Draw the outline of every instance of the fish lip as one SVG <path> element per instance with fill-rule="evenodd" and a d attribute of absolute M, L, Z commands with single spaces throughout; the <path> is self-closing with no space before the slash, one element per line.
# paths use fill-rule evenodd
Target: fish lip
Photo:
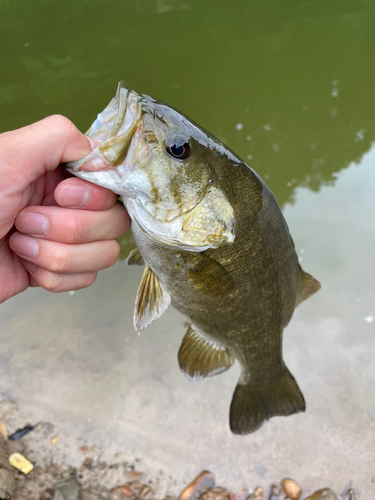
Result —
<path fill-rule="evenodd" d="M 120 81 L 118 85 L 116 95 L 99 115 L 84 135 L 89 139 L 92 151 L 84 157 L 77 160 L 64 163 L 62 167 L 75 174 L 82 172 L 95 172 L 107 170 L 115 168 L 123 162 L 125 154 L 118 153 L 117 158 L 112 158 L 106 154 L 106 149 L 110 149 L 111 145 L 120 141 L 122 136 L 124 139 L 126 151 L 130 143 L 140 117 L 139 106 L 134 116 L 130 116 L 130 123 L 127 124 L 125 130 L 121 130 L 126 125 L 126 121 L 128 114 L 128 98 L 132 92 L 138 101 L 139 97 L 125 81 Z M 128 137 L 124 134 L 129 131 Z M 91 166 L 87 165 L 90 161 Z"/>

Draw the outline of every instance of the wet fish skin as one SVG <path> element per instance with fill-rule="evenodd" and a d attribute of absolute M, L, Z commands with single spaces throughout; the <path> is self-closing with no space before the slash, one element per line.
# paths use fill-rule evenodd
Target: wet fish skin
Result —
<path fill-rule="evenodd" d="M 290 235 L 284 219 L 272 194 L 258 176 L 251 171 L 246 164 L 240 163 L 231 166 L 218 155 L 213 161 L 223 185 L 231 185 L 231 190 L 227 192 L 228 198 L 234 207 L 238 230 L 233 244 L 206 250 L 203 254 L 217 263 L 232 277 L 233 290 L 211 291 L 207 284 L 199 294 L 192 274 L 190 253 L 161 247 L 147 236 L 135 222 L 132 227 L 136 244 L 146 263 L 154 272 L 170 295 L 172 305 L 191 320 L 192 328 L 215 346 L 224 346 L 241 365 L 242 373 L 232 401 L 230 420 L 232 432 L 242 434 L 255 431 L 264 421 L 266 417 L 275 415 L 288 415 L 306 409 L 303 397 L 282 359 L 282 332 L 293 314 L 301 273 Z M 210 374 L 204 372 L 190 375 L 190 379 L 198 379 Z M 216 367 L 217 372 L 224 371 L 225 367 Z"/>
<path fill-rule="evenodd" d="M 140 256 L 132 255 L 129 263 L 139 264 L 143 260 L 146 266 L 135 308 L 135 325 L 139 330 L 162 314 L 170 302 L 188 318 L 188 328 L 179 352 L 180 367 L 190 379 L 195 380 L 220 373 L 230 367 L 236 358 L 241 366 L 241 375 L 233 396 L 230 413 L 231 430 L 239 435 L 253 432 L 274 415 L 288 415 L 305 410 L 305 401 L 297 384 L 282 360 L 282 332 L 290 320 L 296 305 L 319 289 L 319 283 L 300 268 L 288 227 L 273 195 L 261 178 L 244 162 L 216 139 L 174 109 L 147 96 L 136 94 L 127 87 L 128 94 L 118 94 L 103 113 L 107 121 L 100 122 L 100 115 L 92 127 L 95 137 L 100 139 L 98 148 L 82 162 L 71 164 L 70 168 L 76 175 L 109 188 L 121 195 L 132 219 L 132 230 Z M 171 138 L 180 136 L 191 145 L 190 156 L 185 160 L 171 158 L 164 147 Z M 108 120 L 108 110 L 114 115 L 112 119 Z M 120 129 L 127 120 L 128 128 Z M 102 132 L 106 126 L 111 132 Z"/>

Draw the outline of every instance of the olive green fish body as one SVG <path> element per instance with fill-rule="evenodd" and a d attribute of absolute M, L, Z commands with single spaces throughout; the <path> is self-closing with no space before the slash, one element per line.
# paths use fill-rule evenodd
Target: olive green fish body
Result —
<path fill-rule="evenodd" d="M 289 415 L 305 409 L 304 398 L 293 377 L 285 366 L 282 356 L 282 334 L 297 305 L 319 289 L 319 283 L 301 269 L 287 225 L 273 194 L 254 171 L 220 142 L 176 110 L 145 96 L 137 94 L 124 84 L 120 84 L 117 95 L 99 116 L 87 134 L 97 145 L 91 155 L 68 166 L 75 175 L 109 188 L 121 195 L 132 219 L 132 230 L 137 247 L 128 258 L 128 264 L 145 265 L 135 305 L 134 326 L 139 331 L 161 315 L 170 303 L 187 317 L 187 330 L 178 354 L 181 370 L 192 380 L 214 375 L 228 369 L 237 359 L 241 368 L 241 375 L 233 397 L 230 413 L 230 424 L 233 432 L 243 434 L 255 431 L 269 418 L 276 415 Z"/>
<path fill-rule="evenodd" d="M 137 246 L 145 261 L 171 296 L 171 303 L 175 308 L 188 317 L 195 330 L 215 345 L 228 349 L 232 357 L 238 360 L 241 366 L 241 381 L 261 390 L 266 385 L 279 381 L 287 371 L 282 358 L 282 332 L 293 314 L 301 278 L 301 270 L 285 220 L 273 195 L 265 184 L 246 164 L 231 162 L 225 158 L 220 166 L 216 163 L 216 168 L 228 188 L 226 192 L 234 207 L 238 227 L 234 244 L 207 250 L 201 253 L 220 265 L 230 276 L 232 284 L 227 288 L 215 290 L 215 283 L 206 283 L 202 278 L 205 268 L 199 261 L 195 264 L 201 272 L 195 275 L 190 252 L 168 249 L 157 244 L 133 224 L 133 233 Z M 265 415 L 251 424 L 248 416 L 244 428 L 236 428 L 236 422 L 232 422 L 232 431 L 244 433 L 254 430 L 263 423 Z M 297 403 L 290 413 L 304 409 L 303 397 L 297 388 Z M 222 274 L 218 273 L 212 280 L 220 280 Z M 197 372 L 191 379 L 202 378 Z M 199 288 L 196 282 L 197 275 L 201 280 Z M 283 415 L 283 409 L 277 409 Z"/>

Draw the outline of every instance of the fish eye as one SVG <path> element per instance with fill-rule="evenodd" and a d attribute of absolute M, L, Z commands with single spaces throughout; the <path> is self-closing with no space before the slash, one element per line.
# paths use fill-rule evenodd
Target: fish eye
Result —
<path fill-rule="evenodd" d="M 165 149 L 168 155 L 174 158 L 181 159 L 187 159 L 190 155 L 190 145 L 188 141 L 184 137 L 172 136 L 174 137 L 167 138 L 165 142 Z"/>

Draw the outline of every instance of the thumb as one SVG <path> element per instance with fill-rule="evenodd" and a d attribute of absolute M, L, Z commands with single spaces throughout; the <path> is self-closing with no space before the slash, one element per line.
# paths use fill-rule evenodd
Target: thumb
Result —
<path fill-rule="evenodd" d="M 28 185 L 35 181 L 46 172 L 53 170 L 61 163 L 76 160 L 91 152 L 89 141 L 75 126 L 70 120 L 60 115 L 54 115 L 20 129 L 0 134 L 0 183 L 1 191 L 9 196 L 16 195 L 24 191 Z"/>

